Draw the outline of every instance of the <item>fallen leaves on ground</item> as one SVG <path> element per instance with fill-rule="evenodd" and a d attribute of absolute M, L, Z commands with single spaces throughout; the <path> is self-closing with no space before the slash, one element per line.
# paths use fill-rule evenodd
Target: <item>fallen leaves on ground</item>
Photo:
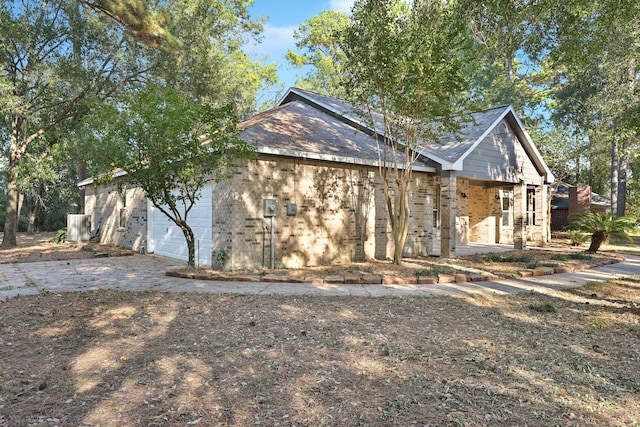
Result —
<path fill-rule="evenodd" d="M 502 296 L 371 298 L 349 297 L 246 296 L 103 291 L 68 294 L 43 293 L 35 296 L 17 297 L 0 302 L 0 415 L 12 426 L 217 426 L 430 425 L 501 426 L 526 425 L 637 426 L 640 421 L 640 277 L 545 295 L 534 293 Z"/>

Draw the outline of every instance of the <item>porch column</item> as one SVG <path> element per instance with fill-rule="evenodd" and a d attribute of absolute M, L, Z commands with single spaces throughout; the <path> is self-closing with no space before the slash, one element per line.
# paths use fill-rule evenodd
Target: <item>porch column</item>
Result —
<path fill-rule="evenodd" d="M 514 241 L 514 249 L 526 249 L 526 225 L 527 203 L 527 185 L 523 182 L 518 184 L 514 185 L 514 229 L 513 233 Z"/>
<path fill-rule="evenodd" d="M 457 180 L 455 171 L 443 171 L 441 179 L 441 257 L 446 258 L 455 257 L 456 241 L 456 227 L 457 205 L 456 197 L 457 189 Z"/>
<path fill-rule="evenodd" d="M 550 240 L 550 219 L 551 211 L 550 213 L 549 192 L 549 186 L 545 184 L 539 187 L 538 188 L 540 197 L 536 200 L 539 200 L 540 211 L 541 215 L 540 214 L 541 221 L 540 221 L 542 232 L 542 245 L 545 246 Z"/>

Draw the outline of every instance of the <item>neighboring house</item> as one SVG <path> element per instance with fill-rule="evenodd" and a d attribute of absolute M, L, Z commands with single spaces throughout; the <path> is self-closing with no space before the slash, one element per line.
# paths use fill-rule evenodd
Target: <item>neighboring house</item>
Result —
<path fill-rule="evenodd" d="M 256 144 L 258 159 L 242 161 L 231 180 L 206 185 L 195 212 L 189 218 L 197 237 L 196 259 L 200 265 L 215 265 L 224 260 L 227 269 L 252 269 L 273 266 L 288 268 L 391 257 L 393 242 L 378 171 L 377 139 L 346 103 L 337 99 L 294 88 L 289 90 L 278 105 L 240 124 L 243 139 Z M 505 243 L 521 249 L 529 242 L 542 247 L 549 238 L 549 185 L 554 178 L 511 106 L 504 106 L 472 114 L 457 136 L 443 136 L 439 144 L 425 143 L 419 147 L 420 159 L 414 165 L 411 201 L 411 224 L 405 250 L 407 256 L 454 256 L 456 246 L 471 243 Z M 95 187 L 90 179 L 78 184 L 86 188 L 86 214 L 92 215 L 92 224 L 100 224 L 102 242 L 179 258 L 186 259 L 186 247 L 182 233 L 146 201 L 140 189 L 124 189 L 116 184 Z"/>
<path fill-rule="evenodd" d="M 552 186 L 551 193 L 551 229 L 555 231 L 561 230 L 569 224 L 568 218 L 570 214 L 579 213 L 587 213 L 591 211 L 602 213 L 606 213 L 611 211 L 611 201 L 608 197 L 602 196 L 592 191 L 590 186 L 586 185 L 579 185 L 575 186 L 562 182 L 557 182 Z"/>

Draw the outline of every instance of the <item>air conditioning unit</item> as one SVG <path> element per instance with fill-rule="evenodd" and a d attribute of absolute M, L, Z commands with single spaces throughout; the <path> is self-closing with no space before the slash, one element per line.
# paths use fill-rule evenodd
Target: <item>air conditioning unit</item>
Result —
<path fill-rule="evenodd" d="M 91 216 L 82 214 L 71 214 L 67 216 L 67 243 L 87 242 L 91 239 Z"/>

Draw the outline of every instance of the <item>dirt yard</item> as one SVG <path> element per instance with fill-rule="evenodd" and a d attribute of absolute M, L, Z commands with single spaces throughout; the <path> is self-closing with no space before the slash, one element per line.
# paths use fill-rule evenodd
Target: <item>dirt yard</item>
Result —
<path fill-rule="evenodd" d="M 134 293 L 107 291 L 71 294 L 46 293 L 0 301 L 0 426 L 386 426 L 640 426 L 640 276 L 627 280 L 595 285 L 550 295 L 526 294 L 503 296 L 401 298 L 233 296 L 201 294 Z"/>
<path fill-rule="evenodd" d="M 17 237 L 18 247 L 0 251 L 0 263 L 54 261 L 109 256 L 119 256 L 136 254 L 133 251 L 106 245 L 84 242 L 76 244 L 55 244 L 48 241 L 55 236 L 55 233 L 47 232 L 29 235 L 25 233 L 18 233 Z M 4 234 L 0 233 L 0 242 Z"/>

